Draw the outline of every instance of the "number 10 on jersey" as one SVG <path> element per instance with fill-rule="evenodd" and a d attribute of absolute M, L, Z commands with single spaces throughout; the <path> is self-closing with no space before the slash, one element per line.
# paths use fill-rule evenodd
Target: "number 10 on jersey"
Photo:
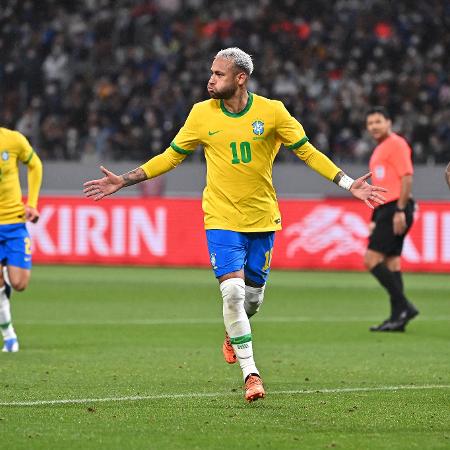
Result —
<path fill-rule="evenodd" d="M 238 146 L 236 142 L 231 142 L 230 144 L 232 155 L 232 164 L 249 163 L 252 159 L 250 142 L 244 141 L 239 144 L 240 156 L 238 153 Z"/>

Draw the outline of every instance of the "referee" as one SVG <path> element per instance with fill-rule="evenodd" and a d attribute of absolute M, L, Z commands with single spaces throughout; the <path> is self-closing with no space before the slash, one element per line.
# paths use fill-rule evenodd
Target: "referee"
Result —
<path fill-rule="evenodd" d="M 412 161 L 412 151 L 405 139 L 393 132 L 391 120 L 386 110 L 380 107 L 375 107 L 366 113 L 366 126 L 369 133 L 378 144 L 374 150 L 369 163 L 373 183 L 387 189 L 385 204 L 380 206 L 376 205 L 372 216 L 368 246 L 364 259 L 365 266 L 386 290 L 390 296 L 391 312 L 390 316 L 379 325 L 370 327 L 370 331 L 404 331 L 408 322 L 420 313 L 410 301 L 405 297 L 401 268 L 401 255 L 404 239 L 413 222 L 415 204 L 412 195 L 413 168 Z"/>

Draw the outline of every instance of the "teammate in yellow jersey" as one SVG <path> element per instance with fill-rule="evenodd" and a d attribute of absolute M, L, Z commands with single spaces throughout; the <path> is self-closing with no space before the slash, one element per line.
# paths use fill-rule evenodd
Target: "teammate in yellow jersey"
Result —
<path fill-rule="evenodd" d="M 22 291 L 27 287 L 31 272 L 31 241 L 25 223 L 26 221 L 36 222 L 39 217 L 37 206 L 42 177 L 42 163 L 25 137 L 19 132 L 0 127 L 0 269 L 0 327 L 4 341 L 3 352 L 16 352 L 20 349 L 17 336 L 12 325 L 10 303 L 11 288 L 18 291 Z M 19 178 L 19 161 L 28 167 L 28 200 L 25 205 L 22 201 L 22 195 Z"/>
<path fill-rule="evenodd" d="M 223 315 L 226 333 L 223 349 L 225 359 L 228 363 L 239 362 L 245 383 L 245 399 L 250 402 L 265 396 L 264 387 L 253 357 L 252 338 L 249 318 L 258 311 L 263 301 L 265 285 L 270 269 L 275 231 L 281 229 L 281 218 L 272 181 L 273 161 L 282 143 L 312 169 L 347 190 L 371 207 L 371 202 L 383 204 L 382 188 L 369 185 L 366 181 L 370 174 L 354 180 L 345 174 L 330 160 L 310 143 L 300 123 L 292 117 L 281 102 L 265 98 L 247 91 L 247 84 L 254 67 L 250 55 L 237 48 L 228 48 L 217 53 L 213 61 L 207 88 L 211 99 L 194 105 L 184 125 L 175 137 L 169 148 L 136 169 L 119 176 L 102 167 L 104 178 L 85 182 L 84 187 L 85 196 L 98 200 L 125 187 L 160 175 L 176 167 L 201 144 L 204 150 L 207 164 L 207 178 L 203 198 L 204 219 L 211 264 L 219 282 L 223 301 Z"/>

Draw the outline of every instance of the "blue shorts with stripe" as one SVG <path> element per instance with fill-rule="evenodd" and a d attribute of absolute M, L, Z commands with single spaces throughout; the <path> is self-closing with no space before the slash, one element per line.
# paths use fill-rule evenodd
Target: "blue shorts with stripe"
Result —
<path fill-rule="evenodd" d="M 31 253 L 31 240 L 27 229 L 25 223 L 19 223 L 17 224 L 12 224 L 0 225 L 0 261 L 2 265 L 16 266 L 25 269 L 31 269 L 32 264 Z"/>
<path fill-rule="evenodd" d="M 269 274 L 275 235 L 275 231 L 265 232 L 237 232 L 228 230 L 212 229 L 206 231 L 207 241 L 211 264 L 216 277 L 218 278 L 226 274 L 244 269 L 245 277 L 258 284 L 263 285 L 266 281 Z"/>

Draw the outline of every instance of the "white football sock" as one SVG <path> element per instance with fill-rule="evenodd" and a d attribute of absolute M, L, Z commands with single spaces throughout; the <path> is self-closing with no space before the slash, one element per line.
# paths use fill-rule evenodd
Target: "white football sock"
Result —
<path fill-rule="evenodd" d="M 261 287 L 254 287 L 246 285 L 245 288 L 245 298 L 244 307 L 248 317 L 250 318 L 259 311 L 259 309 L 263 302 L 264 298 L 265 285 Z"/>
<path fill-rule="evenodd" d="M 245 281 L 239 278 L 232 278 L 224 281 L 220 284 L 220 288 L 223 300 L 223 314 L 225 327 L 238 360 L 243 374 L 244 380 L 251 373 L 259 374 L 254 361 L 253 355 L 251 329 L 249 321 L 244 307 L 245 295 Z"/>
<path fill-rule="evenodd" d="M 0 289 L 0 328 L 4 339 L 16 338 L 17 337 L 11 322 L 10 302 L 5 292 L 5 286 L 3 285 Z"/>

